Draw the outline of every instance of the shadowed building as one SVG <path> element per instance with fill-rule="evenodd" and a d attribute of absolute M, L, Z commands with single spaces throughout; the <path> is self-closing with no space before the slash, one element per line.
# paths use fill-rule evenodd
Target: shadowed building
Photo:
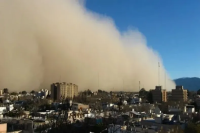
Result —
<path fill-rule="evenodd" d="M 157 103 L 167 102 L 167 94 L 166 90 L 162 90 L 162 86 L 156 86 L 155 90 L 152 90 L 153 102 L 159 102 Z"/>
<path fill-rule="evenodd" d="M 63 83 L 55 83 L 51 84 L 51 98 L 54 100 L 56 100 L 68 98 L 73 98 L 73 97 L 78 95 L 78 86 L 76 85 L 75 84 L 62 82 Z"/>
<path fill-rule="evenodd" d="M 172 93 L 170 94 L 172 94 L 171 99 L 173 101 L 179 101 L 186 102 L 187 100 L 187 90 L 183 89 L 183 86 L 176 86 L 176 89 L 172 89 Z"/>
<path fill-rule="evenodd" d="M 51 99 L 56 100 L 58 100 L 60 97 L 60 83 L 54 83 L 52 84 L 51 85 Z"/>

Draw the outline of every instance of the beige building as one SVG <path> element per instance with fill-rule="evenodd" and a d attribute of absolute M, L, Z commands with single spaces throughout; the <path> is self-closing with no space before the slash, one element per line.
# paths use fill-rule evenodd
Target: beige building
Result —
<path fill-rule="evenodd" d="M 167 102 L 167 94 L 166 90 L 162 90 L 162 86 L 156 86 L 155 90 L 152 90 L 153 102 L 159 102 L 157 103 Z"/>
<path fill-rule="evenodd" d="M 7 133 L 7 123 L 0 123 L 0 133 Z"/>
<path fill-rule="evenodd" d="M 172 89 L 172 93 L 171 100 L 174 101 L 181 101 L 186 102 L 187 100 L 187 90 L 183 89 L 183 86 L 176 86 L 176 89 Z"/>
<path fill-rule="evenodd" d="M 53 100 L 57 100 L 65 98 L 73 98 L 73 97 L 78 95 L 78 86 L 74 84 L 70 83 L 63 82 L 61 83 L 55 83 L 51 84 L 51 97 Z"/>

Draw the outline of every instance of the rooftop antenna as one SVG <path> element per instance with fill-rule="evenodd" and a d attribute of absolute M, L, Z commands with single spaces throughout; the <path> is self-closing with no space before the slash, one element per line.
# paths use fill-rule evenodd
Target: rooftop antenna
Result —
<path fill-rule="evenodd" d="M 166 71 L 165 74 L 165 88 L 167 91 L 166 84 Z"/>
<path fill-rule="evenodd" d="M 98 74 L 98 90 L 99 88 L 99 72 Z"/>
<path fill-rule="evenodd" d="M 158 61 L 158 86 L 160 86 L 160 63 Z"/>
<path fill-rule="evenodd" d="M 140 80 L 139 82 L 139 92 L 140 90 Z"/>
<path fill-rule="evenodd" d="M 124 78 L 123 80 L 123 91 L 124 89 Z"/>

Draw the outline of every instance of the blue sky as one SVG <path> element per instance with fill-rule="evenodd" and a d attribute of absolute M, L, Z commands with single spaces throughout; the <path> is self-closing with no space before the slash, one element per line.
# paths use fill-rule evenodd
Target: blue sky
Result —
<path fill-rule="evenodd" d="M 200 32 L 200 1 L 198 0 L 139 0 L 86 0 L 86 8 L 91 11 L 111 17 L 114 21 L 117 27 L 121 31 L 126 31 L 130 27 L 136 28 L 145 36 L 147 41 L 147 45 L 157 51 L 160 55 L 163 61 L 165 67 L 170 75 L 173 79 L 181 77 L 200 77 Z"/>

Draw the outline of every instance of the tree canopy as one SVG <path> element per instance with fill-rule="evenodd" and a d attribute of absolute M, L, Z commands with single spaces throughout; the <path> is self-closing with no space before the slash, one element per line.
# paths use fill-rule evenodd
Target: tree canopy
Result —
<path fill-rule="evenodd" d="M 198 95 L 200 95 L 200 88 L 197 92 Z"/>
<path fill-rule="evenodd" d="M 15 92 L 11 92 L 10 95 L 17 95 L 19 93 Z"/>
<path fill-rule="evenodd" d="M 27 94 L 27 92 L 26 91 L 22 91 L 22 94 Z"/>

